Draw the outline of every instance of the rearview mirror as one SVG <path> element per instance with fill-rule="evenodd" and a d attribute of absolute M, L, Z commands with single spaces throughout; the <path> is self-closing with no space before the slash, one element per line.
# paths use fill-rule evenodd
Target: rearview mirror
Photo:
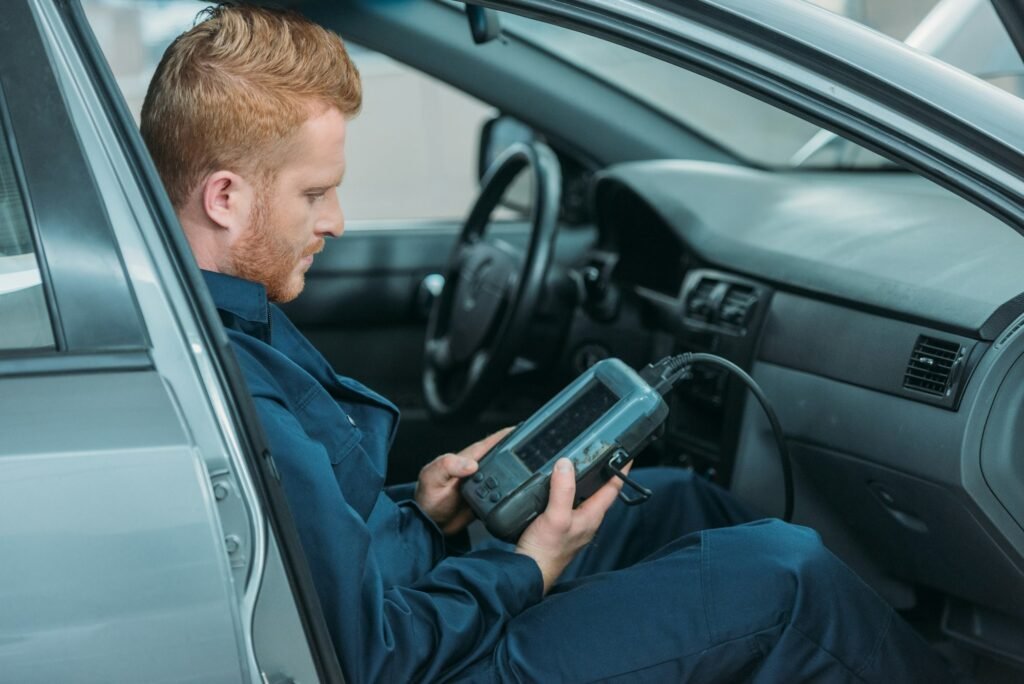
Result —
<path fill-rule="evenodd" d="M 489 42 L 499 37 L 501 32 L 497 11 L 470 4 L 466 4 L 466 13 L 471 33 L 475 43 L 479 45 Z"/>

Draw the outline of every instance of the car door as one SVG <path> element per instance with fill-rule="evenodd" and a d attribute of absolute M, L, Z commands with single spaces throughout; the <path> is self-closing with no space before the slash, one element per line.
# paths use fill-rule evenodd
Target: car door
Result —
<path fill-rule="evenodd" d="M 238 427 L 255 424 L 230 393 L 237 374 L 209 302 L 202 298 L 194 265 L 180 262 L 181 239 L 168 229 L 169 211 L 147 159 L 138 157 L 138 133 L 127 129 L 122 108 L 77 3 L 19 0 L 6 4 L 0 24 L 0 552 L 0 671 L 5 682 L 275 681 L 339 678 L 318 614 L 288 519 L 268 514 L 266 502 L 280 496 L 269 459 L 261 457 L 259 437 Z"/>

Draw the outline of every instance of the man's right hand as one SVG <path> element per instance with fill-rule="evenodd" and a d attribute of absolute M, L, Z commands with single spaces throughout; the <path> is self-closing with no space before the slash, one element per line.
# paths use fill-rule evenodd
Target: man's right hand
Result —
<path fill-rule="evenodd" d="M 580 550 L 594 537 L 606 513 L 615 500 L 622 486 L 622 482 L 618 477 L 613 477 L 577 508 L 573 509 L 576 486 L 575 475 L 572 462 L 563 457 L 556 463 L 551 476 L 548 507 L 524 531 L 518 540 L 516 551 L 534 559 L 540 568 L 543 578 L 545 594 Z"/>

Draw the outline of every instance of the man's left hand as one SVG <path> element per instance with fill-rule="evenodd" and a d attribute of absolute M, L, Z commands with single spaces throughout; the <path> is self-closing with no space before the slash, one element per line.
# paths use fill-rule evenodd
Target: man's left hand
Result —
<path fill-rule="evenodd" d="M 445 454 L 436 458 L 421 469 L 415 490 L 414 499 L 429 517 L 436 522 L 444 534 L 449 535 L 456 534 L 466 527 L 473 518 L 473 513 L 463 499 L 459 491 L 460 479 L 473 475 L 478 469 L 478 461 L 485 455 L 504 437 L 511 431 L 510 427 L 501 430 L 469 446 L 457 453 Z"/>

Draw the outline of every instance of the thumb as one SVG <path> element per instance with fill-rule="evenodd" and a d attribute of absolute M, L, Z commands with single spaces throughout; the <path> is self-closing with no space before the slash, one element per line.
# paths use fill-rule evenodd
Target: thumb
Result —
<path fill-rule="evenodd" d="M 561 458 L 556 463 L 552 472 L 548 507 L 548 511 L 571 513 L 576 489 L 576 482 L 573 464 L 568 458 Z"/>
<path fill-rule="evenodd" d="M 515 428 L 507 427 L 467 447 L 458 454 L 476 461 L 479 461 L 495 446 Z"/>

